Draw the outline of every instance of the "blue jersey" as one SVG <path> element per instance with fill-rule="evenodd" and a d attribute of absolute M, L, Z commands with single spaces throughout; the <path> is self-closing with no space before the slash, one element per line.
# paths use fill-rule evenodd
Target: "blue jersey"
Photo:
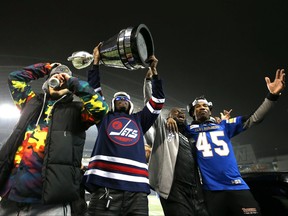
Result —
<path fill-rule="evenodd" d="M 145 154 L 143 134 L 143 127 L 150 127 L 153 123 L 153 121 L 149 122 L 142 122 L 146 125 L 141 126 L 140 116 L 144 114 L 149 109 L 146 109 L 142 112 L 130 115 L 123 113 L 109 113 L 103 120 L 99 129 L 99 134 L 95 145 L 92 154 L 88 167 L 88 169 L 85 173 L 85 184 L 88 190 L 93 192 L 95 186 L 99 186 L 134 192 L 143 192 L 150 193 L 148 170 Z"/>
<path fill-rule="evenodd" d="M 122 112 L 109 112 L 98 125 L 98 136 L 89 162 L 88 169 L 85 173 L 83 180 L 87 190 L 92 193 L 97 187 L 105 187 L 120 190 L 134 192 L 144 192 L 148 194 L 150 193 L 148 166 L 146 162 L 144 143 L 144 135 L 148 129 L 152 126 L 160 113 L 165 101 L 165 97 L 162 87 L 162 81 L 156 77 L 152 82 L 152 96 L 140 112 L 129 114 Z M 97 91 L 101 91 L 100 80 L 98 66 L 93 66 L 93 70 L 89 71 L 88 76 L 88 80 L 91 86 Z"/>
<path fill-rule="evenodd" d="M 249 189 L 248 185 L 244 181 L 241 176 L 234 153 L 232 144 L 230 139 L 241 132 L 245 130 L 242 121 L 242 117 L 236 117 L 228 120 L 224 120 L 219 124 L 212 122 L 207 122 L 200 124 L 191 124 L 188 128 L 188 136 L 194 138 L 196 147 L 198 165 L 202 176 L 203 188 L 207 190 L 238 190 Z"/>

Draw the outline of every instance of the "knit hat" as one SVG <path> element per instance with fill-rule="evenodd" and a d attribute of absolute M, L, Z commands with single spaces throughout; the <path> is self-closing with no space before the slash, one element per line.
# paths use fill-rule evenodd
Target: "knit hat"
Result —
<path fill-rule="evenodd" d="M 65 65 L 64 65 L 61 64 L 56 67 L 52 69 L 47 79 L 43 84 L 42 86 L 42 90 L 47 93 L 48 93 L 49 85 L 49 81 L 50 77 L 54 75 L 55 74 L 63 73 L 67 73 L 68 75 L 72 76 L 72 73 L 69 68 Z"/>
<path fill-rule="evenodd" d="M 71 76 L 72 76 L 72 73 L 69 68 L 65 65 L 60 65 L 58 66 L 53 69 L 52 70 L 49 75 L 49 77 L 54 76 L 52 75 L 62 73 L 66 73 Z"/>

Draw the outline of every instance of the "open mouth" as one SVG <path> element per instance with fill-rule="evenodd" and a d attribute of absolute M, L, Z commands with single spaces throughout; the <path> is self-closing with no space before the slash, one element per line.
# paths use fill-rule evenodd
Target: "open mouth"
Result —
<path fill-rule="evenodd" d="M 184 115 L 181 115 L 177 116 L 178 119 L 182 121 L 186 120 L 185 119 L 185 116 Z"/>

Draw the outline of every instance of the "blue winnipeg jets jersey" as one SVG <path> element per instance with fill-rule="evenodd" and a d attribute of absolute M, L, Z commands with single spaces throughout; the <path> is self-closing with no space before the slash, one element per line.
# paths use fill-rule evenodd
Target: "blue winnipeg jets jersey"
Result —
<path fill-rule="evenodd" d="M 230 139 L 244 130 L 242 122 L 242 117 L 236 117 L 228 120 L 224 120 L 219 124 L 209 122 L 201 124 L 191 124 L 188 128 L 188 136 L 193 137 L 196 142 L 197 159 L 202 178 L 204 190 L 238 190 L 249 189 L 249 188 L 242 178 L 239 170 Z"/>
<path fill-rule="evenodd" d="M 97 186 L 105 187 L 119 190 L 123 190 L 133 192 L 144 192 L 148 194 L 150 193 L 148 170 L 145 154 L 144 141 L 143 137 L 146 132 L 153 124 L 160 113 L 165 101 L 164 94 L 162 88 L 162 82 L 159 78 L 152 81 L 152 96 L 142 110 L 136 113 L 128 114 L 121 112 L 109 112 L 98 126 L 98 136 L 89 162 L 88 169 L 85 173 L 83 180 L 87 190 L 93 192 Z M 96 80 L 92 83 L 97 83 L 93 87 L 96 89 L 98 81 Z"/>

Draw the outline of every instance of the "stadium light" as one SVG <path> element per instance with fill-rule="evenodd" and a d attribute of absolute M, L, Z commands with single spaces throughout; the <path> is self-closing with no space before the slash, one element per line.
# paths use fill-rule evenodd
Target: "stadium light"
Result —
<path fill-rule="evenodd" d="M 0 104 L 0 118 L 7 119 L 12 119 L 19 118 L 20 114 L 20 112 L 16 107 L 15 105 L 5 104 Z"/>

